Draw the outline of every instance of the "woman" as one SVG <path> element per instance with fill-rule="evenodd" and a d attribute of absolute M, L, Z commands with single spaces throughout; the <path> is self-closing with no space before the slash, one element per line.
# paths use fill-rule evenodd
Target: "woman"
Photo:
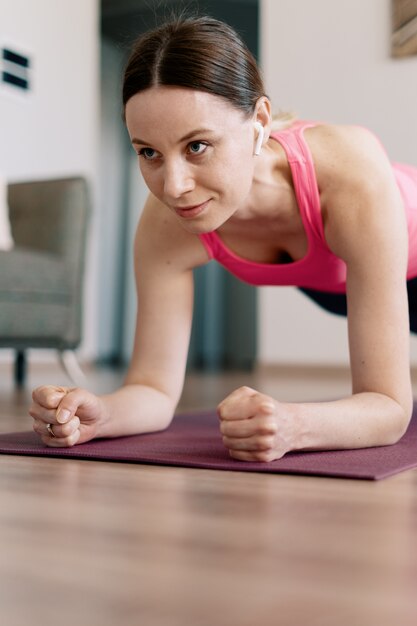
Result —
<path fill-rule="evenodd" d="M 176 20 L 144 35 L 136 44 L 125 71 L 123 97 L 126 123 L 149 194 L 135 237 L 135 263 L 139 307 L 134 351 L 125 383 L 117 392 L 98 397 L 86 390 L 44 386 L 34 391 L 31 411 L 35 430 L 47 446 L 71 446 L 98 437 L 114 437 L 165 429 L 170 423 L 182 390 L 191 325 L 193 296 L 192 269 L 215 258 L 242 279 L 254 284 L 296 285 L 328 309 L 343 314 L 347 309 L 353 395 L 333 402 L 287 404 L 247 387 L 236 389 L 218 407 L 223 442 L 233 459 L 264 462 L 280 458 L 290 450 L 355 448 L 393 444 L 405 433 L 413 409 L 409 369 L 409 324 L 407 291 L 417 274 L 417 169 L 391 165 L 378 141 L 366 129 L 278 119 L 278 131 L 273 131 L 272 109 L 254 60 L 233 29 L 220 22 L 205 17 Z"/>

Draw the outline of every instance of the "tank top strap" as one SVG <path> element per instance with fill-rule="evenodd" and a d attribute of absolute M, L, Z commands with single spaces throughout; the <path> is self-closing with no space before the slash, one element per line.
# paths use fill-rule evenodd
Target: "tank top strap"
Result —
<path fill-rule="evenodd" d="M 308 128 L 317 126 L 319 122 L 303 121 L 297 121 L 290 128 L 279 131 L 272 132 L 271 137 L 280 143 L 286 154 L 292 175 L 295 192 L 301 216 L 307 231 L 307 237 L 311 235 L 327 246 L 325 239 L 321 210 L 320 197 L 313 159 L 308 145 L 304 136 L 304 131 Z"/>

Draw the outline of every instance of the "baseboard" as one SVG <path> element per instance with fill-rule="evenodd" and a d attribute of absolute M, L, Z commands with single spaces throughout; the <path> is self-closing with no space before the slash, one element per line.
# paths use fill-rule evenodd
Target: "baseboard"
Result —
<path fill-rule="evenodd" d="M 313 378 L 318 377 L 326 377 L 330 379 L 341 379 L 346 377 L 350 377 L 350 366 L 343 364 L 324 365 L 322 364 L 299 364 L 295 363 L 287 364 L 263 364 L 261 363 L 256 366 L 254 371 L 262 376 L 299 377 Z M 412 364 L 410 368 L 411 376 L 413 382 L 417 382 L 417 365 Z"/>
<path fill-rule="evenodd" d="M 286 375 L 284 376 L 292 375 L 312 377 L 320 376 L 326 376 L 339 377 L 350 376 L 350 369 L 348 365 L 342 364 L 325 365 L 321 364 L 310 364 L 294 363 L 286 364 L 282 363 L 278 364 L 261 364 L 256 365 L 255 372 L 266 376 L 271 375 Z"/>

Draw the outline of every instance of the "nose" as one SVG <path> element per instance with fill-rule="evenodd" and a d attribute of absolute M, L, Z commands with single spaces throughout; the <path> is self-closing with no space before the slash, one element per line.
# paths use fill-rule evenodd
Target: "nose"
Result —
<path fill-rule="evenodd" d="M 169 162 L 167 162 L 165 166 L 164 177 L 164 194 L 171 199 L 178 199 L 183 195 L 193 190 L 195 186 L 195 182 L 189 165 L 182 160 L 178 160 Z"/>

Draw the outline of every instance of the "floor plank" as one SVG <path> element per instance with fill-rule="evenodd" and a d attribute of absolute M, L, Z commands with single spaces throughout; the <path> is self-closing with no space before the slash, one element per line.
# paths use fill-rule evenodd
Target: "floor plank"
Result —
<path fill-rule="evenodd" d="M 379 483 L 309 477 L 226 472 L 59 459 L 0 456 L 0 623 L 9 626 L 35 625 L 144 626 L 241 626 L 268 625 L 359 626 L 414 626 L 417 621 L 415 593 L 417 582 L 417 471 L 408 471 Z M 211 408 L 238 384 L 249 384 L 287 400 L 332 398 L 350 388 L 346 373 L 278 371 L 220 375 L 190 375 L 179 409 Z M 0 377 L 0 430 L 28 429 L 27 407 L 31 388 L 16 393 L 5 369 Z M 93 368 L 88 372 L 92 390 L 104 392 L 119 385 L 123 372 Z M 29 381 L 33 385 L 62 377 L 55 367 L 36 367 Z"/>

